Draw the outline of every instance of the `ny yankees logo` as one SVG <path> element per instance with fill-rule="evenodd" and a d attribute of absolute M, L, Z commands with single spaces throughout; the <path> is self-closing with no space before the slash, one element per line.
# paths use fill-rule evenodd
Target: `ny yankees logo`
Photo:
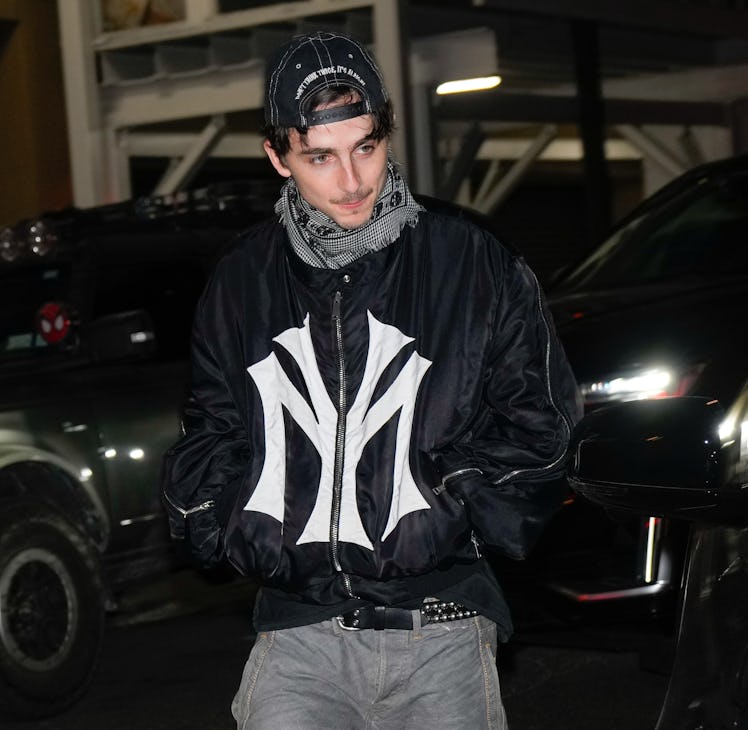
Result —
<path fill-rule="evenodd" d="M 244 509 L 264 513 L 283 523 L 286 451 L 283 406 L 302 429 L 321 457 L 321 470 L 316 503 L 297 544 L 329 541 L 329 524 L 332 503 L 337 411 L 327 392 L 317 365 L 307 314 L 302 328 L 290 328 L 274 338 L 292 356 L 299 366 L 309 393 L 313 410 L 290 380 L 274 353 L 246 369 L 258 388 L 264 412 L 265 458 L 259 481 Z M 430 508 L 416 485 L 409 464 L 411 430 L 417 392 L 421 382 L 431 363 L 414 351 L 384 394 L 376 402 L 371 403 L 372 394 L 383 372 L 402 348 L 414 340 L 393 327 L 380 322 L 368 311 L 369 345 L 363 378 L 356 397 L 347 414 L 339 535 L 339 540 L 374 549 L 364 529 L 356 502 L 356 468 L 367 442 L 399 411 L 394 460 L 393 491 L 387 523 L 380 539 L 384 541 L 403 516 L 415 511 Z"/>

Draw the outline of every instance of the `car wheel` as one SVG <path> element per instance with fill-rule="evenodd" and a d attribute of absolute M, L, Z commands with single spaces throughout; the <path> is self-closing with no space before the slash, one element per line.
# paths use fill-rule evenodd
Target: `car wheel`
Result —
<path fill-rule="evenodd" d="M 81 534 L 64 518 L 52 511 L 23 503 L 4 507 L 0 512 L 0 714 L 10 717 L 32 719 L 56 714 L 77 700 L 89 685 L 99 657 L 104 627 L 104 596 L 101 584 L 96 553 Z"/>

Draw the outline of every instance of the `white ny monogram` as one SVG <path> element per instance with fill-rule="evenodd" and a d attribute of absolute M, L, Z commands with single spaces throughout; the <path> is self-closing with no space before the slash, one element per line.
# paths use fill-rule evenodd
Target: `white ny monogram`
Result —
<path fill-rule="evenodd" d="M 290 328 L 274 338 L 293 358 L 301 370 L 314 410 L 309 405 L 289 379 L 274 353 L 246 369 L 258 388 L 264 412 L 265 458 L 259 481 L 244 509 L 265 513 L 283 523 L 285 479 L 286 472 L 285 457 L 286 450 L 283 411 L 284 406 L 315 447 L 321 459 L 321 470 L 316 503 L 297 544 L 329 541 L 329 526 L 332 503 L 337 411 L 327 392 L 317 365 L 307 314 L 302 328 Z M 367 442 L 399 411 L 394 459 L 393 491 L 388 520 L 380 540 L 386 540 L 402 517 L 417 510 L 430 509 L 414 481 L 409 462 L 412 424 L 418 388 L 432 362 L 414 352 L 383 395 L 371 404 L 372 394 L 383 372 L 402 348 L 413 340 L 394 327 L 380 322 L 368 311 L 369 343 L 364 375 L 354 402 L 347 412 L 339 533 L 339 540 L 374 549 L 364 529 L 356 502 L 356 468 Z"/>

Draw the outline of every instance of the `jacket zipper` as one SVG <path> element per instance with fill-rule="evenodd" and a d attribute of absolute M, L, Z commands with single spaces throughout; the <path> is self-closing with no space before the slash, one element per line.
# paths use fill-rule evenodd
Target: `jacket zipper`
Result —
<path fill-rule="evenodd" d="M 165 492 L 164 497 L 169 504 L 181 514 L 184 519 L 193 514 L 211 509 L 215 506 L 215 500 L 208 500 L 194 507 L 186 509 L 179 507 Z"/>
<path fill-rule="evenodd" d="M 347 409 L 347 378 L 345 356 L 343 342 L 342 317 L 341 310 L 342 295 L 341 291 L 336 291 L 333 298 L 332 312 L 335 346 L 337 354 L 338 374 L 338 412 L 334 461 L 333 488 L 330 529 L 330 542 L 331 558 L 334 568 L 342 577 L 347 593 L 352 597 L 354 596 L 349 576 L 343 572 L 339 557 L 339 533 L 345 451 L 345 444 Z"/>
<path fill-rule="evenodd" d="M 432 489 L 432 490 L 437 496 L 447 489 L 447 481 L 458 478 L 470 473 L 476 473 L 482 476 L 483 472 L 478 468 L 470 467 L 468 468 L 464 468 L 451 472 L 444 476 L 443 476 L 440 484 Z"/>
<path fill-rule="evenodd" d="M 510 472 L 493 483 L 498 485 L 505 483 L 520 474 L 530 474 L 541 473 L 553 469 L 566 458 L 566 449 L 571 438 L 572 426 L 567 417 L 557 404 L 554 398 L 550 375 L 550 362 L 551 342 L 550 327 L 545 314 L 543 310 L 539 284 L 535 275 L 531 273 L 535 283 L 537 304 L 541 319 L 546 330 L 545 363 L 545 375 L 548 398 L 563 424 L 565 434 L 564 445 L 558 457 L 552 462 L 543 467 L 532 469 L 518 469 Z"/>

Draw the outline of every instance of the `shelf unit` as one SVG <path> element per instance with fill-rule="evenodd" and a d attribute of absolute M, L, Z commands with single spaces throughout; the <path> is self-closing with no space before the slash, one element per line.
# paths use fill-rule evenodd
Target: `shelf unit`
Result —
<path fill-rule="evenodd" d="M 243 144 L 243 154 L 260 154 L 260 138 L 250 130 L 228 135 L 226 114 L 262 110 L 265 58 L 274 48 L 294 34 L 321 28 L 337 28 L 370 43 L 379 61 L 396 109 L 406 109 L 407 67 L 400 29 L 400 0 L 307 0 L 296 2 L 264 3 L 245 9 L 224 11 L 219 0 L 185 0 L 185 20 L 155 25 L 104 32 L 99 4 L 88 0 L 59 0 L 58 4 L 74 196 L 76 205 L 83 207 L 118 201 L 131 196 L 129 157 L 143 149 L 161 148 L 172 160 L 154 192 L 164 194 L 180 189 L 204 160 L 222 144 L 236 150 Z M 399 159 L 408 160 L 410 154 L 404 136 L 397 135 L 393 144 Z M 189 134 L 180 129 L 180 123 L 191 127 Z"/>

